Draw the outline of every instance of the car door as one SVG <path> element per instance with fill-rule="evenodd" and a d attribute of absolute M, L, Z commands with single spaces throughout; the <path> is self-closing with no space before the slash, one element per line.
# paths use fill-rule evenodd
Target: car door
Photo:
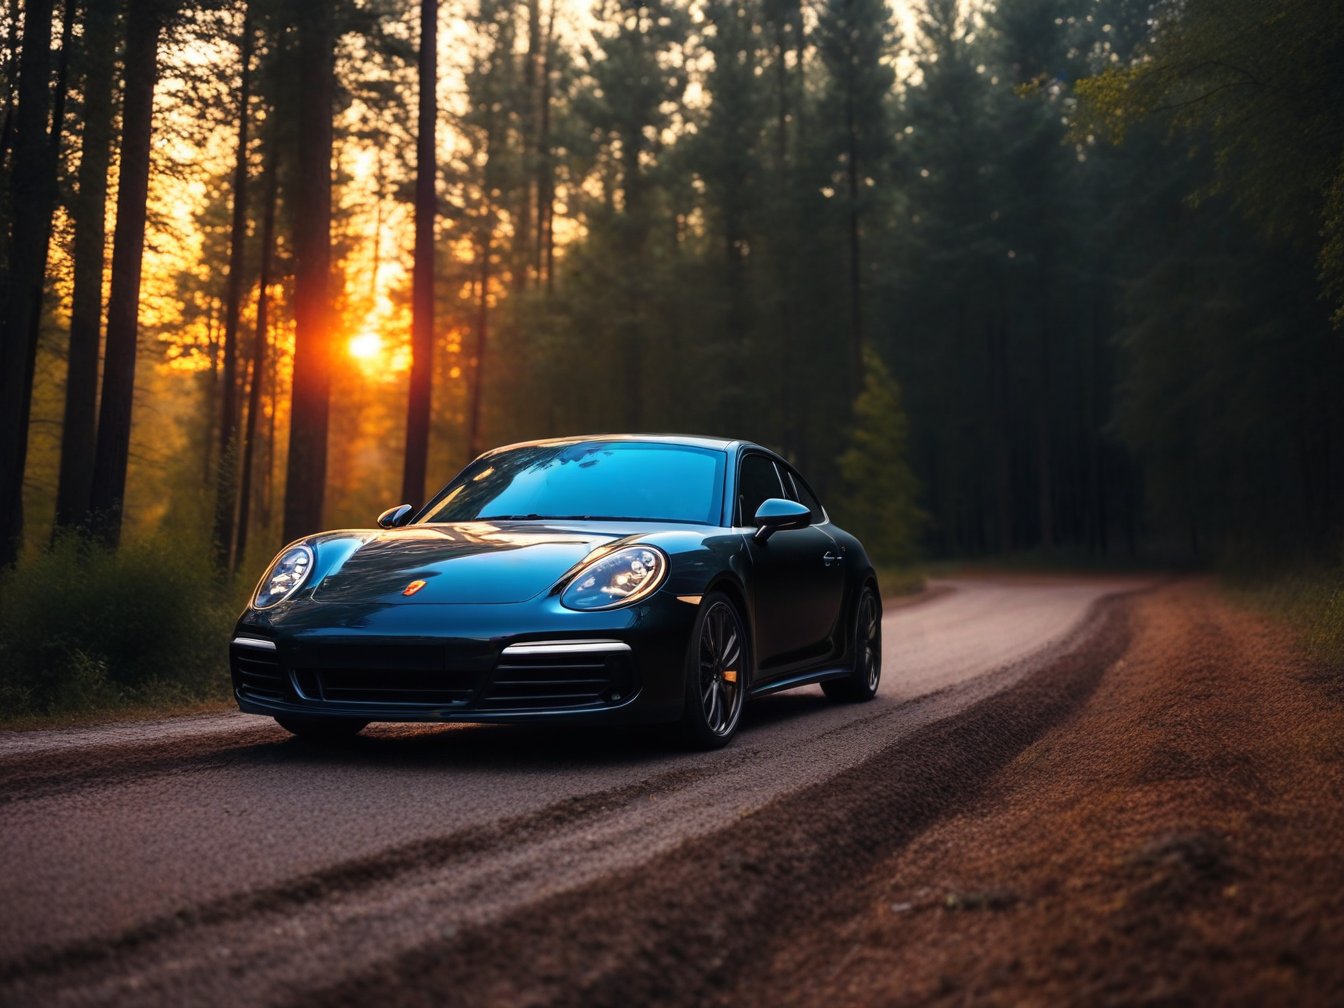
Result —
<path fill-rule="evenodd" d="M 788 497 L 810 508 L 813 527 L 827 536 L 833 546 L 829 554 L 834 559 L 827 565 L 828 573 L 819 583 L 812 611 L 822 635 L 831 637 L 843 610 L 850 558 L 846 556 L 845 546 L 832 534 L 833 528 L 824 508 L 801 475 L 788 464 L 776 461 Z"/>
<path fill-rule="evenodd" d="M 764 543 L 752 536 L 747 540 L 751 563 L 751 585 L 755 620 L 758 682 L 784 676 L 828 654 L 837 603 L 832 602 L 842 592 L 843 569 L 836 544 L 821 527 L 777 531 Z M 760 503 L 772 497 L 794 499 L 774 460 L 761 453 L 747 453 L 739 461 L 736 502 L 738 526 L 749 526 Z"/>

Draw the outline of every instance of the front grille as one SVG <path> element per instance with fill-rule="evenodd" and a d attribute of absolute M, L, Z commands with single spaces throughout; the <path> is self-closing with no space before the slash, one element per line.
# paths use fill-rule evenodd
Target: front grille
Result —
<path fill-rule="evenodd" d="M 308 644 L 296 648 L 291 660 L 297 687 L 310 699 L 329 702 L 386 705 L 452 706 L 467 703 L 475 693 L 477 674 L 469 670 L 447 668 L 445 649 L 441 645 L 423 644 L 379 643 L 375 644 Z"/>
<path fill-rule="evenodd" d="M 333 702 L 446 706 L 465 703 L 474 693 L 474 674 L 447 670 L 428 671 L 387 669 L 328 669 L 306 670 L 316 686 L 316 698 Z"/>
<path fill-rule="evenodd" d="M 628 659 L 623 655 L 606 653 L 576 653 L 567 654 L 504 655 L 496 667 L 492 681 L 478 706 L 491 709 L 515 709 L 573 707 L 615 702 L 629 695 Z"/>
<path fill-rule="evenodd" d="M 624 702 L 635 693 L 629 649 L 614 642 L 564 642 L 556 649 L 524 644 L 496 652 L 487 642 L 470 648 L 418 642 L 345 643 L 329 641 L 293 643 L 277 651 L 235 645 L 231 650 L 235 685 L 240 695 L 261 700 L 360 706 L 406 711 L 452 708 L 461 711 L 527 711 L 602 707 Z"/>
<path fill-rule="evenodd" d="M 234 647 L 232 657 L 237 687 L 243 694 L 264 699 L 285 699 L 287 691 L 278 661 L 274 652 L 240 647 Z"/>

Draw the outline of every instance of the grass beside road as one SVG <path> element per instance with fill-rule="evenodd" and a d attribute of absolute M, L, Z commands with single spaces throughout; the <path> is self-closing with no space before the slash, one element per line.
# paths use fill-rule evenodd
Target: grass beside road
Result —
<path fill-rule="evenodd" d="M 7 727 L 50 726 L 114 716 L 190 711 L 228 698 L 228 675 L 222 648 L 240 606 L 240 587 L 216 578 L 202 548 L 193 548 L 166 534 L 132 542 L 115 552 L 76 538 L 65 539 L 0 576 L 0 723 Z"/>
<path fill-rule="evenodd" d="M 878 582 L 883 598 L 889 600 L 903 597 L 920 595 L 927 587 L 927 578 L 925 570 L 919 567 L 884 567 L 877 569 Z"/>
<path fill-rule="evenodd" d="M 1274 619 L 1291 627 L 1307 656 L 1340 676 L 1344 676 L 1344 567 L 1323 567 L 1287 572 L 1265 579 L 1242 574 L 1228 580 L 1228 589 L 1233 598 L 1249 604 Z"/>
<path fill-rule="evenodd" d="M 165 534 L 133 542 L 115 553 L 76 539 L 65 539 L 48 551 L 30 554 L 18 568 L 0 575 L 0 726 L 7 728 L 53 727 L 109 719 L 134 719 L 221 709 L 228 705 L 229 685 L 222 647 L 251 583 L 222 582 L 213 575 L 204 547 Z M 1229 591 L 1293 630 L 1308 654 L 1335 670 L 1344 669 L 1344 570 L 1324 567 L 1266 577 L 1241 574 L 1228 578 Z M 996 563 L 882 567 L 877 576 L 889 606 L 925 592 L 928 577 L 992 571 L 1062 570 L 1059 564 L 1032 566 L 1014 559 Z"/>

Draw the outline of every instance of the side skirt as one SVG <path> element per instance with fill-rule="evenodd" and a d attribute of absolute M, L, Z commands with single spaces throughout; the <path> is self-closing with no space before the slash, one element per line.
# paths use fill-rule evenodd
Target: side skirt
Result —
<path fill-rule="evenodd" d="M 851 674 L 852 670 L 843 668 L 827 668 L 812 671 L 769 682 L 752 688 L 748 694 L 753 697 L 758 697 L 830 680 L 843 678 Z"/>

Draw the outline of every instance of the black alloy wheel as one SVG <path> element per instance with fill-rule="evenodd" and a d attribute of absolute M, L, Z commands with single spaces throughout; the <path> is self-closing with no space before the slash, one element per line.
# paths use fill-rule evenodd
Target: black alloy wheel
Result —
<path fill-rule="evenodd" d="M 732 601 L 722 593 L 710 593 L 702 599 L 700 610 L 693 628 L 688 649 L 686 674 L 687 686 L 681 729 L 685 741 L 694 748 L 715 749 L 725 745 L 737 729 L 744 702 L 749 670 L 749 649 L 742 619 Z"/>
<path fill-rule="evenodd" d="M 876 592 L 871 586 L 865 585 L 860 594 L 856 609 L 853 646 L 854 655 L 852 670 L 849 675 L 822 683 L 823 692 L 832 699 L 849 702 L 860 702 L 870 700 L 877 694 L 881 673 L 881 604 Z"/>

